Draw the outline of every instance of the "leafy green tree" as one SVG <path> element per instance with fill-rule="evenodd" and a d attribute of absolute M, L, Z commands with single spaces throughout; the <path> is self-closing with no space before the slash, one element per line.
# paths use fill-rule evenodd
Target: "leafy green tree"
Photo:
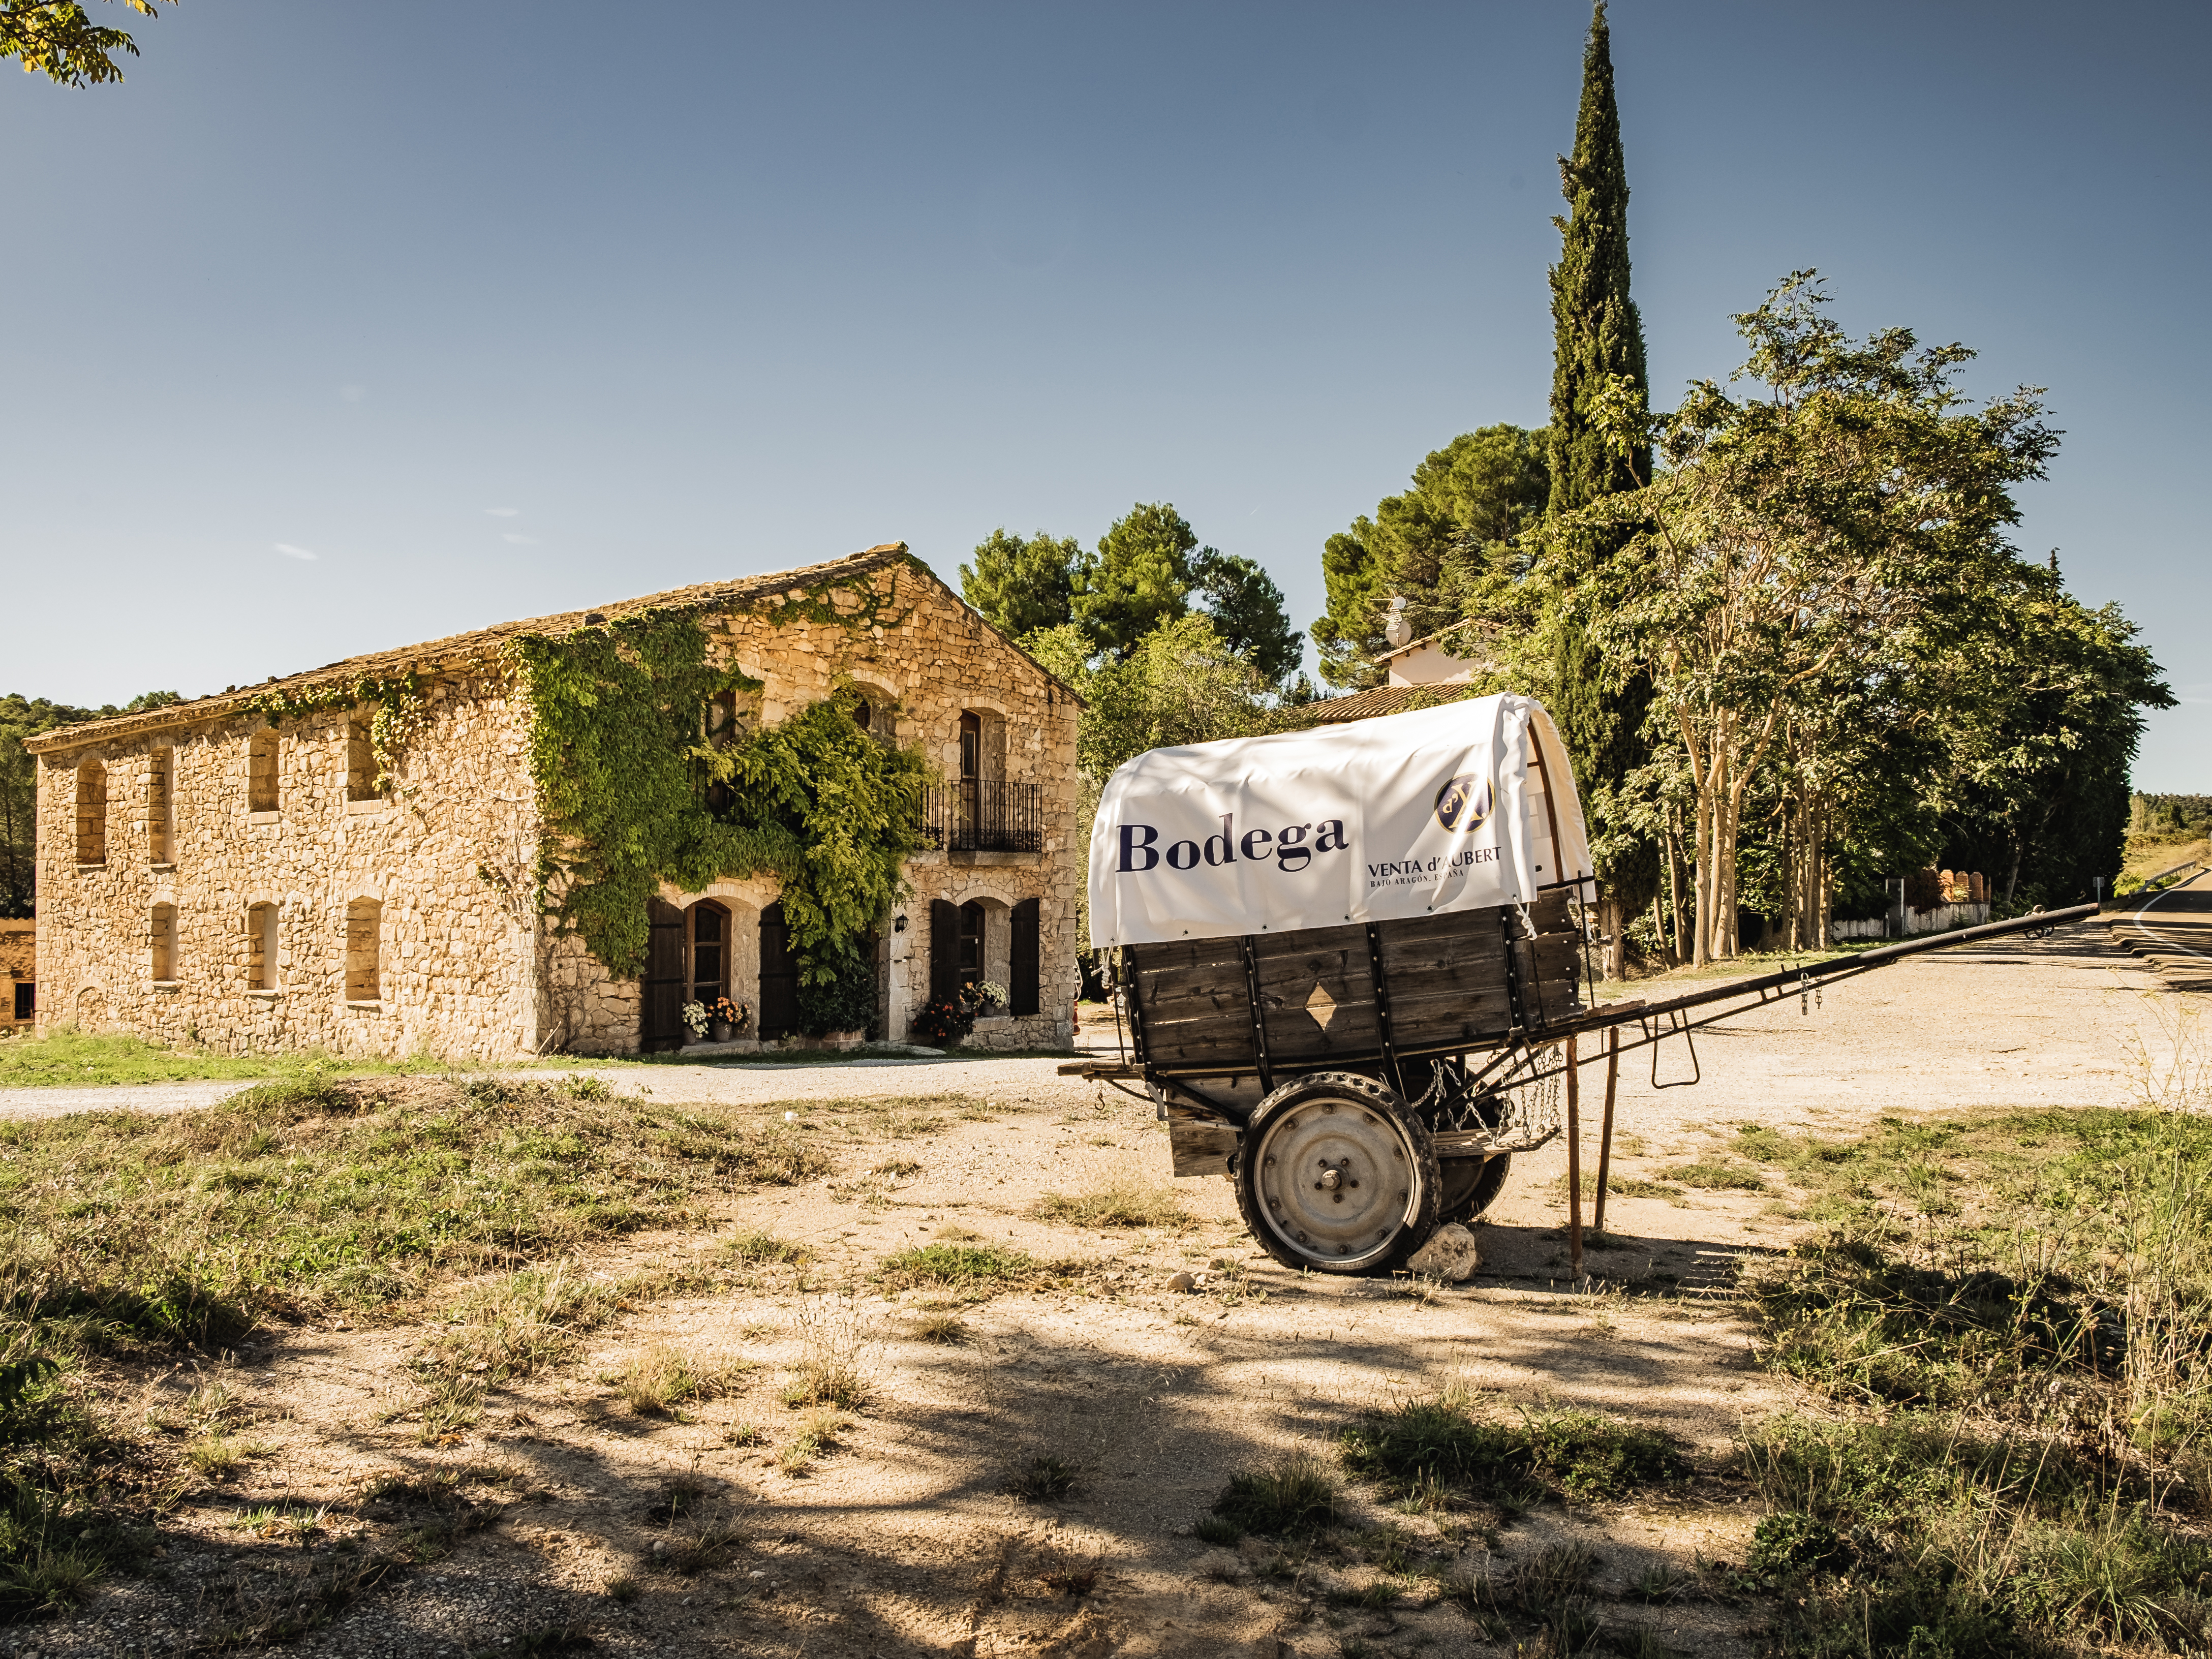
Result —
<path fill-rule="evenodd" d="M 121 708 L 111 704 L 94 710 L 11 694 L 0 697 L 0 918 L 19 919 L 32 916 L 35 911 L 36 759 L 22 747 L 26 740 L 58 727 L 172 704 L 183 700 L 173 690 L 143 694 Z"/>
<path fill-rule="evenodd" d="M 1630 294 L 1628 188 L 1604 0 L 1596 0 L 1585 47 L 1583 81 L 1573 154 L 1559 160 L 1563 193 L 1571 204 L 1571 216 L 1553 220 L 1563 237 L 1560 258 L 1551 272 L 1555 356 L 1549 432 L 1550 512 L 1556 518 L 1651 481 L 1645 353 L 1638 313 Z M 1589 821 L 1600 886 L 1600 929 L 1613 941 L 1605 953 L 1607 976 L 1622 972 L 1621 941 L 1627 916 L 1650 901 L 1660 872 L 1656 847 L 1640 830 L 1627 780 L 1650 758 L 1641 732 L 1650 686 L 1639 675 L 1617 683 L 1577 620 L 1563 614 L 1552 629 L 1554 659 L 1547 702 L 1571 752 Z M 1584 548 L 1602 558 L 1610 547 Z M 1598 532 L 1618 544 L 1619 532 Z"/>
<path fill-rule="evenodd" d="M 1107 661 L 1079 686 L 1087 703 L 1079 726 L 1078 764 L 1102 781 L 1121 763 L 1147 750 L 1255 734 L 1279 728 L 1284 720 L 1266 698 L 1268 687 L 1250 663 L 1230 647 L 1207 617 L 1189 614 L 1164 623 L 1141 639 L 1125 659 Z"/>
<path fill-rule="evenodd" d="M 1977 676 L 1958 662 L 1990 647 L 1996 601 L 2033 578 L 2005 538 L 2018 516 L 2011 486 L 2042 476 L 2057 441 L 2029 389 L 1964 410 L 1955 376 L 1972 354 L 1959 345 L 1923 349 L 1906 329 L 1854 341 L 1822 315 L 1814 272 L 1796 273 L 1737 323 L 1750 345 L 1741 398 L 1710 380 L 1694 384 L 1663 429 L 1668 465 L 1645 489 L 1606 496 L 1561 523 L 1589 532 L 1579 566 L 1563 562 L 1547 575 L 1619 686 L 1639 673 L 1653 684 L 1650 730 L 1674 747 L 1688 784 L 1687 865 L 1695 872 L 1694 961 L 1736 955 L 1742 894 L 1738 854 L 1762 787 L 1781 788 L 1802 826 L 1788 842 L 1798 866 L 1783 882 L 1812 907 L 1804 931 L 1824 932 L 1827 849 L 1850 835 L 1847 795 L 1831 783 L 1863 764 L 1866 725 L 1923 729 L 1958 707 Z"/>
<path fill-rule="evenodd" d="M 1364 514 L 1349 530 L 1331 534 L 1323 544 L 1322 569 L 1328 610 L 1310 625 L 1310 633 L 1316 644 L 1322 678 L 1328 684 L 1346 690 L 1364 690 L 1381 683 L 1385 673 L 1374 659 L 1389 647 L 1383 634 L 1383 611 L 1389 596 L 1384 589 L 1384 574 L 1371 544 L 1375 526 Z"/>
<path fill-rule="evenodd" d="M 1994 896 L 2002 903 L 2060 905 L 2090 897 L 2100 876 L 2109 893 L 2124 862 L 2130 806 L 2129 769 L 2139 748 L 2143 709 L 2176 704 L 2148 649 L 2136 642 L 2137 629 L 2113 605 L 2093 611 L 2067 593 L 2055 568 L 2024 564 L 2014 580 L 1990 599 L 1973 635 L 1952 647 L 1964 714 L 1954 738 L 1954 765 L 1943 800 L 1944 867 L 1977 870 L 1992 878 Z"/>
<path fill-rule="evenodd" d="M 1194 579 L 1190 556 L 1199 545 L 1189 525 L 1170 503 L 1139 504 L 1106 531 L 1073 603 L 1076 620 L 1082 623 L 1095 649 L 1125 659 L 1146 636 L 1163 623 L 1186 616 Z"/>
<path fill-rule="evenodd" d="M 124 79 L 117 54 L 138 55 L 137 46 L 126 30 L 94 24 L 78 0 L 0 0 L 0 59 L 19 58 L 26 73 L 43 73 L 57 83 L 82 88 Z M 155 16 L 155 0 L 123 0 L 130 9 L 149 19 Z"/>
<path fill-rule="evenodd" d="M 1492 590 L 1518 577 L 1525 568 L 1524 533 L 1544 511 L 1550 489 L 1543 434 L 1502 423 L 1464 434 L 1425 458 L 1414 469 L 1409 489 L 1379 501 L 1375 513 L 1328 539 L 1322 558 L 1328 611 L 1311 629 L 1321 658 L 1322 677 L 1334 685 L 1358 689 L 1381 683 L 1385 672 L 1374 659 L 1390 649 L 1382 630 L 1390 600 L 1402 597 L 1410 637 L 1425 637 L 1469 613 L 1490 611 Z"/>
<path fill-rule="evenodd" d="M 1017 639 L 1035 630 L 1055 627 L 1071 621 L 1075 592 L 1086 573 L 1086 561 L 1079 544 L 1072 538 L 1056 538 L 1042 530 L 1025 539 L 1000 527 L 975 547 L 973 564 L 961 566 L 962 589 L 966 600 L 999 629 Z"/>
<path fill-rule="evenodd" d="M 1301 635 L 1289 623 L 1281 590 L 1262 568 L 1249 559 L 1204 548 L 1192 561 L 1195 592 L 1225 646 L 1248 663 L 1270 687 L 1284 683 L 1303 657 Z"/>

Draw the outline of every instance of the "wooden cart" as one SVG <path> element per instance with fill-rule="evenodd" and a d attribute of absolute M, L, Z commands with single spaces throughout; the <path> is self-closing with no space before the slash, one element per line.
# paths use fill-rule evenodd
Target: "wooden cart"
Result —
<path fill-rule="evenodd" d="M 1334 927 L 1122 945 L 1114 954 L 1115 976 L 1127 1018 L 1126 1056 L 1064 1066 L 1066 1073 L 1140 1079 L 1169 1127 L 1175 1176 L 1222 1174 L 1234 1181 L 1243 1216 L 1259 1244 L 1285 1266 L 1336 1273 L 1375 1273 L 1401 1267 L 1440 1225 L 1479 1215 L 1502 1189 L 1512 1158 L 1571 1129 L 1576 1039 L 1603 1030 L 1610 1064 L 1633 1048 L 1657 1046 L 1680 1038 L 1695 1081 L 1694 1029 L 1768 1002 L 1796 996 L 1913 954 L 2049 927 L 2095 915 L 2094 905 L 1958 932 L 1651 1001 L 1591 1006 L 1583 916 L 1563 890 L 1534 902 Z"/>

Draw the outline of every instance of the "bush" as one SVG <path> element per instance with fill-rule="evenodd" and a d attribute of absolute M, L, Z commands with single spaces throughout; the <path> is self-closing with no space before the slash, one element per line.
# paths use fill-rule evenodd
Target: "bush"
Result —
<path fill-rule="evenodd" d="M 960 1000 L 931 1000 L 913 1019 L 910 1028 L 914 1034 L 929 1042 L 950 1047 L 957 1045 L 971 1033 L 975 1021 L 975 1012 Z"/>
<path fill-rule="evenodd" d="M 877 1009 L 877 981 L 872 961 L 857 952 L 848 958 L 828 983 L 799 983 L 796 994 L 800 1031 L 809 1037 L 819 1038 L 833 1032 L 861 1030 L 872 1038 L 882 1033 Z"/>

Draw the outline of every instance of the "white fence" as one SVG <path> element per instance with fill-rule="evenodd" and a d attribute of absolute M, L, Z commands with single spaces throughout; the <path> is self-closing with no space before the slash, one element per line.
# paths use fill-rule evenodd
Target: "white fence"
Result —
<path fill-rule="evenodd" d="M 1990 904 L 1985 902 L 1944 903 L 1927 911 L 1915 911 L 1909 905 L 1893 914 L 1892 921 L 1902 918 L 1901 936 L 1908 937 L 1986 923 L 1990 919 Z"/>

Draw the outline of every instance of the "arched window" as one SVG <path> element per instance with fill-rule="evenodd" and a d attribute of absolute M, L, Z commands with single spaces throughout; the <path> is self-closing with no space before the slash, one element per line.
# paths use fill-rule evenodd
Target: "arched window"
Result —
<path fill-rule="evenodd" d="M 258 991 L 274 991 L 279 988 L 279 908 L 270 902 L 252 904 L 247 911 L 248 957 L 248 988 Z"/>
<path fill-rule="evenodd" d="M 81 865 L 104 865 L 106 850 L 106 771 L 100 761 L 88 759 L 79 765 L 76 773 L 76 861 Z"/>
<path fill-rule="evenodd" d="M 691 913 L 689 999 L 710 1006 L 728 994 L 729 913 L 720 904 L 705 900 L 694 907 Z"/>
<path fill-rule="evenodd" d="M 380 902 L 374 898 L 361 897 L 349 902 L 346 915 L 345 951 L 345 1000 L 349 1002 L 373 1002 L 380 1000 Z"/>
<path fill-rule="evenodd" d="M 370 722 L 365 719 L 349 719 L 346 728 L 346 799 L 349 801 L 367 801 L 377 799 L 377 781 L 380 771 L 374 747 Z"/>
<path fill-rule="evenodd" d="M 160 903 L 152 908 L 150 933 L 151 979 L 157 983 L 173 983 L 179 979 L 177 957 L 177 913 L 173 904 Z"/>
<path fill-rule="evenodd" d="M 174 748 L 164 746 L 151 750 L 148 774 L 147 817 L 149 863 L 165 865 L 173 862 L 173 783 L 174 769 Z"/>
<path fill-rule="evenodd" d="M 278 811 L 278 739 L 276 732 L 265 729 L 253 734 L 249 747 L 248 767 L 248 809 L 252 813 Z"/>

